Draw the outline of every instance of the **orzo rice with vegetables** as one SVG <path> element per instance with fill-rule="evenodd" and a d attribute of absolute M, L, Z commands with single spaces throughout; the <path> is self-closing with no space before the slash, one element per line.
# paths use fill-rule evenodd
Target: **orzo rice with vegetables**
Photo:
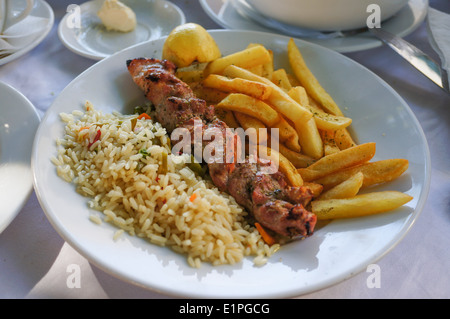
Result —
<path fill-rule="evenodd" d="M 91 220 L 98 223 L 103 221 L 112 223 L 118 227 L 115 238 L 125 231 L 130 235 L 142 237 L 155 244 L 170 247 L 175 251 L 186 255 L 190 266 L 199 267 L 202 262 L 209 262 L 214 265 L 239 263 L 245 256 L 253 256 L 255 265 L 261 265 L 279 248 L 279 244 L 267 245 L 256 228 L 246 221 L 247 212 L 236 203 L 232 196 L 218 191 L 211 181 L 198 175 L 188 155 L 176 155 L 171 153 L 170 139 L 159 123 L 153 121 L 147 116 L 112 114 L 103 114 L 87 102 L 85 112 L 75 111 L 71 114 L 64 113 L 60 115 L 65 124 L 64 136 L 57 140 L 58 154 L 52 160 L 56 167 L 58 175 L 68 182 L 75 183 L 77 192 L 89 198 L 88 203 L 90 208 L 102 212 L 101 218 L 92 213 Z"/>

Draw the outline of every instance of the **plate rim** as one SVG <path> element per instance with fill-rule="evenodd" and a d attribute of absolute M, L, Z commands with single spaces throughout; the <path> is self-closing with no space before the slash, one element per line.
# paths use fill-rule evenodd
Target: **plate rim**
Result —
<path fill-rule="evenodd" d="M 402 101 L 405 108 L 408 113 L 413 119 L 423 141 L 426 152 L 424 159 L 425 165 L 424 183 L 420 192 L 420 197 L 414 210 L 409 217 L 407 227 L 403 226 L 400 232 L 386 245 L 384 250 L 371 259 L 376 262 L 387 254 L 404 238 L 418 218 L 422 211 L 428 197 L 428 193 L 430 188 L 431 174 L 430 152 L 427 140 L 422 128 L 417 118 L 405 100 L 388 84 L 380 77 L 366 67 L 353 60 L 348 57 L 328 48 L 300 39 L 294 39 L 308 46 L 312 46 L 319 50 L 327 50 L 334 54 L 338 54 L 352 63 L 368 72 L 373 76 L 398 99 Z M 84 250 L 76 244 L 76 241 L 71 234 L 63 233 L 61 227 L 57 227 L 59 222 L 53 219 L 45 204 L 47 198 L 42 198 L 35 172 L 36 152 L 40 134 L 43 124 L 41 124 L 37 131 L 35 140 L 33 144 L 32 159 L 33 183 L 39 202 L 50 222 L 55 229 L 63 238 L 69 242 L 74 249 L 87 258 L 105 272 L 128 283 L 168 295 L 177 296 L 186 296 L 186 294 L 179 291 L 173 287 L 148 286 L 138 282 L 133 281 L 127 274 L 118 274 L 112 270 L 95 256 Z M 295 289 L 295 291 L 286 291 L 275 296 L 267 293 L 257 297 L 280 298 L 296 296 L 314 292 L 346 280 L 363 271 L 364 266 L 354 270 L 345 277 L 341 277 L 340 280 L 332 282 L 324 282 L 320 285 L 313 285 L 314 288 L 305 290 L 299 289 Z M 264 36 L 273 36 L 269 33 L 260 31 L 244 30 L 234 30 L 218 29 L 216 30 L 208 30 L 211 32 L 245 34 L 260 34 Z M 106 59 L 104 59 L 84 71 L 66 86 L 50 107 L 49 112 L 57 102 L 59 98 L 71 85 L 93 69 L 97 64 L 102 65 Z M 137 44 L 122 51 L 132 51 L 135 47 L 144 46 L 156 41 L 162 41 L 165 37 Z M 194 293 L 190 292 L 190 297 L 199 298 L 211 297 L 206 293 Z M 41 123 L 44 123 L 51 112 L 46 113 Z M 289 38 L 288 36 L 277 34 L 275 36 L 285 38 Z M 234 296 L 221 296 L 217 295 L 212 297 L 222 298 Z M 118 52 L 110 57 L 122 54 Z"/>
<path fill-rule="evenodd" d="M 342 45 L 333 46 L 328 44 L 326 39 L 312 39 L 295 37 L 306 41 L 321 45 L 341 53 L 350 53 L 372 49 L 383 46 L 383 42 L 375 38 L 368 44 L 360 43 L 362 44 Z M 404 37 L 415 31 L 425 19 L 427 14 L 427 9 L 429 6 L 429 0 L 409 0 L 407 6 L 411 6 L 414 1 L 420 1 L 423 8 L 419 19 L 400 32 L 395 33 L 397 36 Z M 235 29 L 228 23 L 221 20 L 211 8 L 209 4 L 210 0 L 198 0 L 201 6 L 210 19 L 211 19 L 216 23 L 224 28 L 232 30 L 245 30 L 241 28 Z M 255 31 L 266 32 L 288 36 L 290 36 L 274 29 L 264 26 L 260 26 L 254 22 L 250 22 L 259 29 L 248 30 L 251 31 Z M 221 9 L 226 5 L 232 6 L 232 4 L 223 3 Z M 226 0 L 226 2 L 231 2 L 231 0 Z M 395 16 L 389 20 L 395 19 Z M 239 13 L 235 12 L 238 16 Z M 211 0 L 216 1 L 218 0 Z"/>
<path fill-rule="evenodd" d="M 6 213 L 1 213 L 0 226 L 0 234 L 6 229 L 17 216 L 23 208 L 28 200 L 33 191 L 33 175 L 31 167 L 32 148 L 30 148 L 30 152 L 27 153 L 29 158 L 29 162 L 27 166 L 30 170 L 30 178 L 28 184 L 23 188 L 24 196 L 16 201 L 15 208 L 11 211 Z M 10 84 L 0 81 L 0 91 L 8 91 L 10 95 L 14 95 L 16 99 L 21 101 L 21 105 L 25 107 L 28 111 L 29 118 L 32 119 L 35 126 L 34 134 L 36 132 L 38 127 L 40 123 L 40 116 L 37 110 L 34 105 L 25 95 Z M 6 164 L 10 164 L 12 162 L 0 162 L 0 165 Z M 34 144 L 34 137 L 29 140 Z M 28 119 L 28 118 L 24 118 L 24 120 Z"/>

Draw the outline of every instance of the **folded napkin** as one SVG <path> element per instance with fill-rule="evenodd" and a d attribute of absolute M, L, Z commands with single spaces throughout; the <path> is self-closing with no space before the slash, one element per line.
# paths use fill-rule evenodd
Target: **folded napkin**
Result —
<path fill-rule="evenodd" d="M 19 22 L 7 28 L 2 34 L 0 38 L 0 49 L 5 50 L 12 52 L 18 51 L 30 44 L 41 34 L 48 24 L 48 18 L 32 16 L 31 15 Z"/>
<path fill-rule="evenodd" d="M 447 73 L 447 77 L 450 84 L 450 19 L 450 15 L 437 10 L 432 8 L 428 8 L 427 28 L 429 36 L 429 41 L 434 50 L 437 52 L 440 58 L 442 67 Z"/>

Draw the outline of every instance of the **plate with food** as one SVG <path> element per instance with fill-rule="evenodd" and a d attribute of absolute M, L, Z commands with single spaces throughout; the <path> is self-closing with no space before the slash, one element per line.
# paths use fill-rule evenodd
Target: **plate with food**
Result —
<path fill-rule="evenodd" d="M 136 44 L 166 36 L 176 26 L 185 23 L 185 16 L 181 9 L 170 1 L 160 0 L 147 0 L 143 1 L 129 0 L 92 0 L 79 5 L 73 4 L 68 7 L 68 12 L 62 19 L 58 27 L 58 37 L 69 50 L 87 58 L 95 60 L 100 60 L 125 48 Z"/>
<path fill-rule="evenodd" d="M 0 93 L 2 100 L 0 108 L 0 198 L 3 204 L 0 214 L 0 232 L 2 232 L 14 219 L 25 204 L 33 189 L 31 166 L 31 151 L 35 133 L 40 121 L 39 115 L 31 102 L 22 94 L 8 84 L 0 82 Z"/>
<path fill-rule="evenodd" d="M 380 78 L 352 60 L 324 47 L 284 36 L 252 31 L 206 30 L 194 23 L 176 27 L 167 37 L 136 45 L 101 61 L 81 74 L 60 93 L 43 119 L 34 143 L 32 161 L 36 194 L 51 224 L 66 241 L 96 266 L 125 281 L 169 295 L 196 298 L 282 298 L 302 295 L 336 284 L 364 270 L 384 256 L 404 237 L 419 215 L 427 198 L 430 179 L 430 166 L 428 145 L 418 121 L 404 100 Z"/>

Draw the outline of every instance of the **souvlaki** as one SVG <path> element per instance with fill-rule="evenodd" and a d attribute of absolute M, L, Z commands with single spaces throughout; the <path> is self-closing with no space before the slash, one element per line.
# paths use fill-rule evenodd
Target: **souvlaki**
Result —
<path fill-rule="evenodd" d="M 312 198 L 312 191 L 307 187 L 302 186 L 298 187 L 290 186 L 285 175 L 279 171 L 268 173 L 266 168 L 272 164 L 257 157 L 246 156 L 243 161 L 238 162 L 239 155 L 235 148 L 227 148 L 231 141 L 238 146 L 241 142 L 237 134 L 231 134 L 228 125 L 217 117 L 213 106 L 208 106 L 204 100 L 197 98 L 190 87 L 175 76 L 176 66 L 170 61 L 151 58 L 137 58 L 126 62 L 128 69 L 134 81 L 143 91 L 155 108 L 155 117 L 170 134 L 176 129 L 183 128 L 193 137 L 199 123 L 202 131 L 213 130 L 219 133 L 221 143 L 215 143 L 213 154 L 222 156 L 214 156 L 215 160 L 207 163 L 209 174 L 213 182 L 218 189 L 228 193 L 234 197 L 239 204 L 246 208 L 261 225 L 281 235 L 293 238 L 303 238 L 312 236 L 316 222 L 316 216 L 305 208 Z M 201 147 L 203 150 L 207 143 L 193 139 L 190 144 L 192 148 Z M 172 140 L 173 145 L 177 145 L 178 140 Z"/>

